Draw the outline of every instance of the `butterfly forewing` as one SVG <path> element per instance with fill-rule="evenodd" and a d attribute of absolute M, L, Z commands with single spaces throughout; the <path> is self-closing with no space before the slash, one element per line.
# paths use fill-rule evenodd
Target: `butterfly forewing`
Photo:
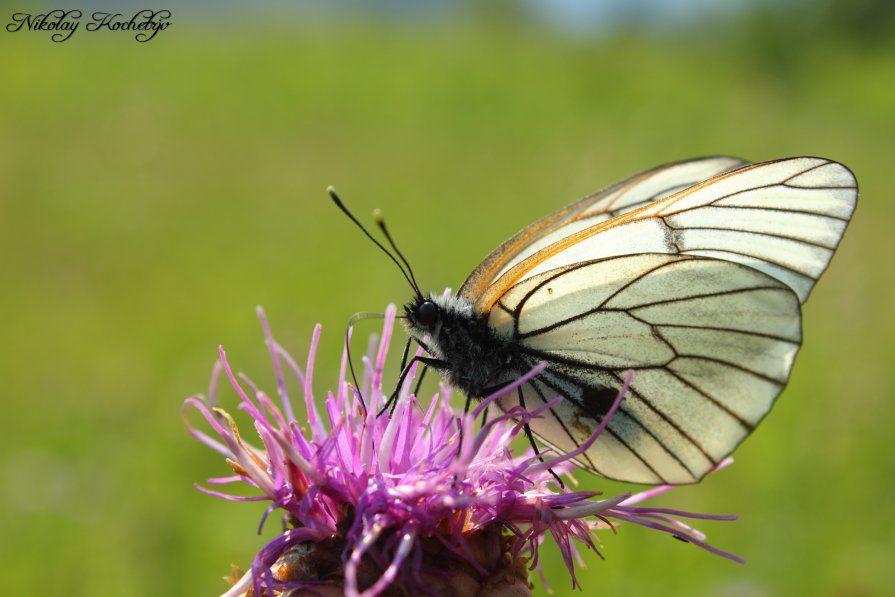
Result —
<path fill-rule="evenodd" d="M 649 252 L 703 256 L 741 263 L 762 271 L 787 284 L 803 303 L 817 279 L 827 266 L 856 203 L 857 189 L 853 174 L 840 164 L 819 158 L 796 158 L 749 166 L 721 175 L 603 222 L 563 236 L 517 262 L 473 299 L 480 310 L 487 312 L 496 300 L 516 284 L 539 274 L 584 261 L 614 256 Z"/>
<path fill-rule="evenodd" d="M 549 245 L 574 233 L 590 227 L 716 176 L 747 164 L 741 159 L 725 156 L 716 156 L 666 164 L 638 174 L 603 190 L 588 196 L 532 224 L 508 240 L 495 250 L 471 273 L 459 291 L 459 295 L 474 299 L 482 295 L 486 287 L 509 269 Z"/>
<path fill-rule="evenodd" d="M 628 395 L 605 433 L 580 460 L 582 464 L 609 478 L 641 483 L 685 483 L 697 480 L 734 449 L 767 412 L 786 381 L 801 339 L 799 299 L 785 284 L 759 271 L 732 262 L 680 255 L 640 254 L 586 262 L 537 275 L 507 292 L 489 318 L 490 327 L 518 349 L 525 367 L 545 360 L 550 368 L 525 390 L 526 406 L 533 409 L 560 394 L 566 399 L 540 420 L 531 421 L 532 430 L 562 452 L 575 449 L 590 436 L 611 403 L 629 368 L 636 372 Z M 519 402 L 515 395 L 507 395 L 499 405 L 507 410 Z"/>

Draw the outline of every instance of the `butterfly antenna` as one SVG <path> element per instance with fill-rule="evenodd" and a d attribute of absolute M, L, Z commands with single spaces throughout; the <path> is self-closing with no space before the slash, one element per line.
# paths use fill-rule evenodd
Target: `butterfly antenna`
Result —
<path fill-rule="evenodd" d="M 374 217 L 377 224 L 385 236 L 394 252 L 405 266 L 411 280 L 411 283 L 418 296 L 422 297 L 422 294 L 416 281 L 415 276 L 409 263 L 402 253 L 396 245 L 393 239 L 388 231 L 381 211 L 377 210 L 374 213 Z"/>
<path fill-rule="evenodd" d="M 327 191 L 333 201 L 340 210 L 379 248 L 394 262 L 415 292 L 420 293 L 414 281 L 401 264 L 382 244 L 373 237 L 370 233 L 345 206 L 332 186 L 329 186 Z"/>

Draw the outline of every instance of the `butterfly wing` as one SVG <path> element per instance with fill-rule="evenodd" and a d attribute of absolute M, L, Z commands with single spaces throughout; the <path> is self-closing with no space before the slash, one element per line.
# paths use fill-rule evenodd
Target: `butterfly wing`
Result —
<path fill-rule="evenodd" d="M 748 163 L 740 159 L 726 156 L 714 156 L 683 161 L 666 164 L 632 176 L 625 180 L 573 203 L 533 223 L 506 241 L 485 258 L 469 276 L 459 290 L 459 296 L 479 297 L 502 273 L 545 247 L 574 233 L 603 222 L 728 171 L 744 166 Z"/>
<path fill-rule="evenodd" d="M 467 295 L 480 312 L 488 312 L 496 300 L 514 285 L 532 276 L 574 263 L 618 255 L 654 252 L 659 253 L 701 255 L 741 263 L 765 272 L 791 286 L 803 303 L 835 251 L 856 204 L 857 188 L 853 174 L 843 165 L 826 159 L 802 157 L 750 165 L 715 177 L 601 223 L 562 236 L 528 256 L 507 261 L 478 295 Z"/>
<path fill-rule="evenodd" d="M 662 254 L 637 254 L 575 264 L 525 279 L 502 297 L 488 319 L 495 332 L 514 345 L 521 373 L 544 360 L 550 367 L 520 391 L 526 408 L 533 409 L 561 394 L 565 399 L 542 418 L 531 422 L 532 431 L 562 452 L 573 451 L 589 437 L 612 403 L 628 369 L 636 371 L 629 392 L 604 433 L 578 460 L 585 466 L 608 478 L 645 483 L 687 483 L 697 481 L 733 450 L 765 416 L 785 384 L 801 341 L 799 300 L 792 290 L 778 279 L 741 264 L 709 258 Z M 519 404 L 519 396 L 511 393 L 498 404 L 505 410 Z"/>
<path fill-rule="evenodd" d="M 857 188 L 853 174 L 842 164 L 819 158 L 796 158 L 742 167 L 730 158 L 711 158 L 657 168 L 584 200 L 532 225 L 496 250 L 465 282 L 460 293 L 488 317 L 493 330 L 517 347 L 523 366 L 546 360 L 549 369 L 521 390 L 519 397 L 505 397 L 500 406 L 510 409 L 521 397 L 530 409 L 559 394 L 567 398 L 546 417 L 531 424 L 543 440 L 564 452 L 577 448 L 593 431 L 629 368 L 637 372 L 627 398 L 597 443 L 579 459 L 587 467 L 610 478 L 648 483 L 697 481 L 740 442 L 766 414 L 787 381 L 800 341 L 800 307 L 832 256 L 856 204 Z M 685 168 L 699 165 L 720 174 L 674 193 L 674 182 L 686 184 Z M 649 180 L 668 191 L 645 192 Z"/>

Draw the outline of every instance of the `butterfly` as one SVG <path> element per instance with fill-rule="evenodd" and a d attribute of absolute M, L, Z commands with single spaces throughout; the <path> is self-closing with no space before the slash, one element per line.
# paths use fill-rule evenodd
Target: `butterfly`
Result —
<path fill-rule="evenodd" d="M 801 306 L 828 265 L 857 203 L 856 177 L 844 165 L 823 158 L 801 157 L 753 164 L 731 157 L 707 157 L 663 165 L 636 175 L 567 206 L 527 226 L 488 255 L 467 278 L 456 295 L 422 294 L 405 259 L 381 223 L 381 228 L 406 267 L 416 296 L 404 307 L 405 327 L 429 355 L 416 359 L 439 370 L 449 383 L 472 398 L 481 398 L 545 362 L 546 370 L 496 402 L 504 412 L 522 404 L 530 411 L 562 396 L 543 416 L 530 421 L 531 431 L 560 454 L 573 451 L 589 438 L 609 410 L 630 369 L 634 375 L 623 401 L 595 443 L 576 458 L 578 464 L 609 479 L 648 484 L 696 482 L 720 463 L 763 420 L 787 382 L 801 342 Z"/>

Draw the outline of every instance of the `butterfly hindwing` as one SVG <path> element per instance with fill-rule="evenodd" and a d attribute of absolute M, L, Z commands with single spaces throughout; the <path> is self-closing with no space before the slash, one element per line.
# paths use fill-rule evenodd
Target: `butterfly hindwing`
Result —
<path fill-rule="evenodd" d="M 620 387 L 628 368 L 635 372 L 630 391 L 603 436 L 578 460 L 602 475 L 619 480 L 648 483 L 696 481 L 733 450 L 769 410 L 785 384 L 801 340 L 799 300 L 789 287 L 764 273 L 736 263 L 709 258 L 663 254 L 638 254 L 576 264 L 534 276 L 510 290 L 492 312 L 489 322 L 493 330 L 514 345 L 526 367 L 545 360 L 549 368 L 525 391 L 535 407 L 561 394 L 566 399 L 541 420 L 531 422 L 533 431 L 562 452 L 573 450 L 591 435 Z M 518 402 L 512 394 L 499 403 L 505 410 Z"/>

